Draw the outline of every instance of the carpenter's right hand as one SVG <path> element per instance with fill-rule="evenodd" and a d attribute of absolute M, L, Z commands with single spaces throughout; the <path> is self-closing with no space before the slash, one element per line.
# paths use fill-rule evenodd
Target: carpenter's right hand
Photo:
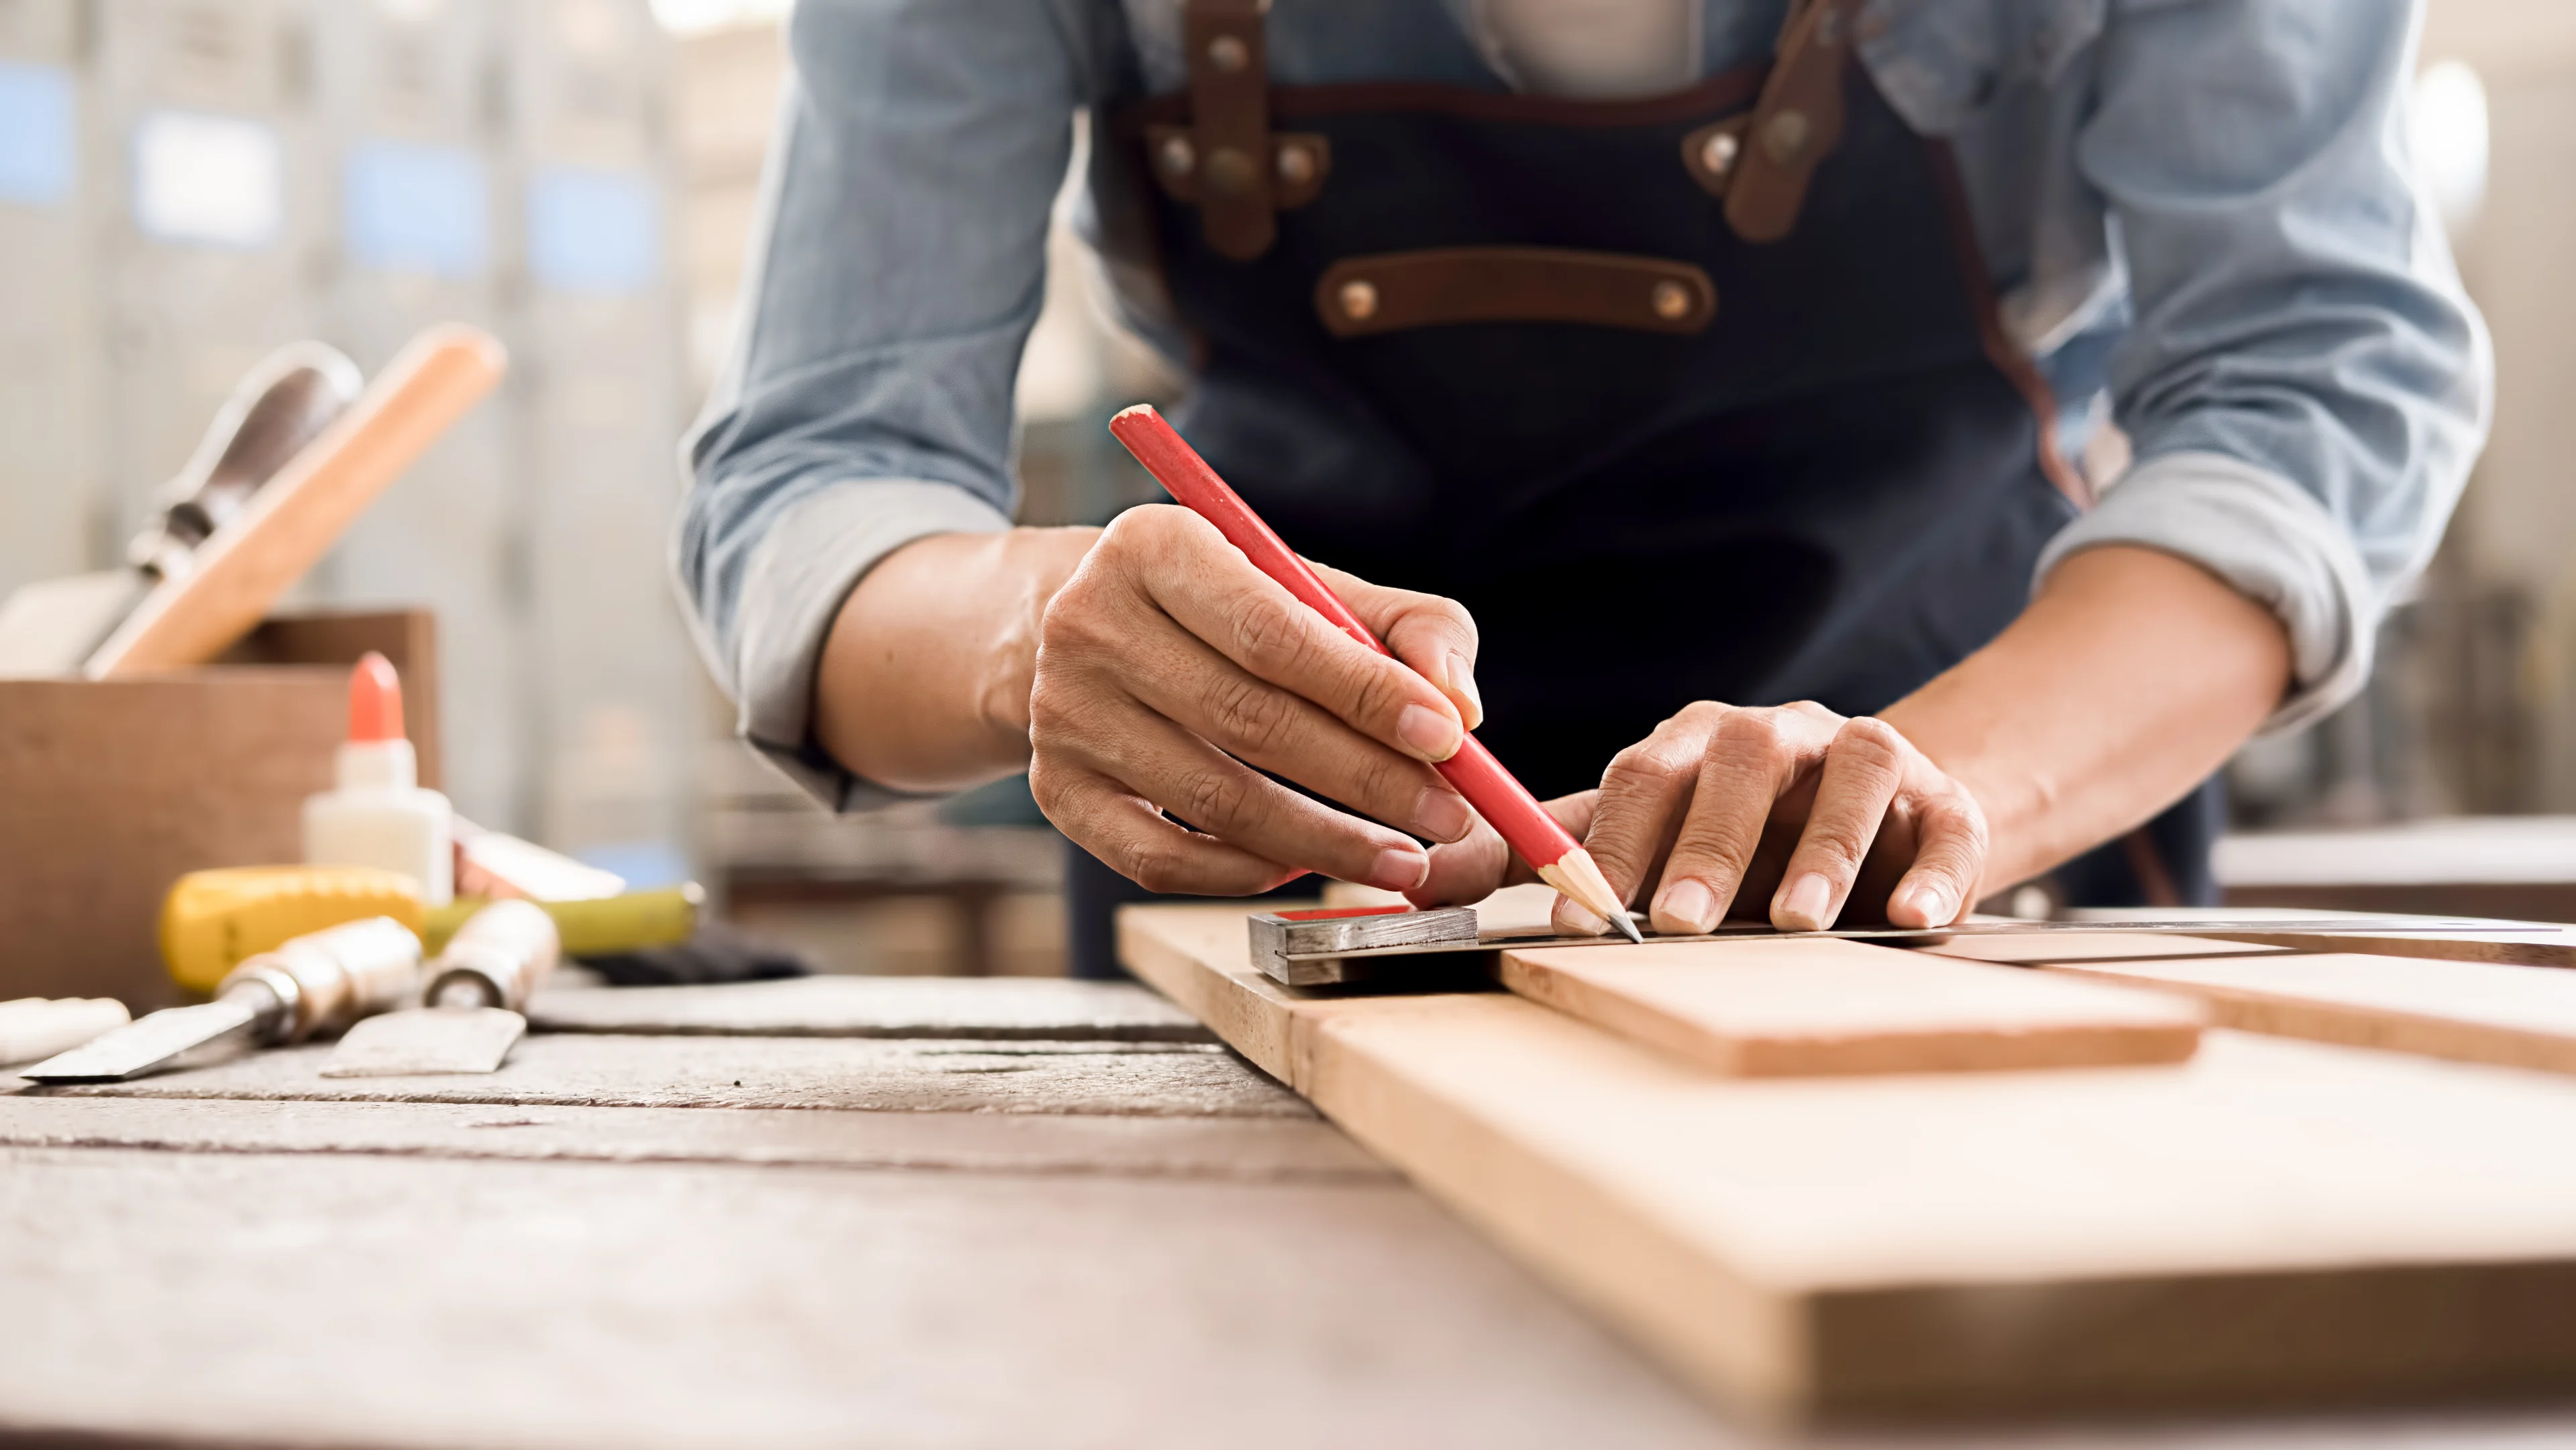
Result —
<path fill-rule="evenodd" d="M 1066 835 L 1124 874 L 1155 891 L 1245 896 L 1309 872 L 1398 891 L 1423 885 L 1429 860 L 1413 835 L 1444 843 L 1464 838 L 1474 818 L 1467 804 L 1428 765 L 1451 757 L 1481 716 L 1471 672 L 1478 638 L 1465 608 L 1447 599 L 1381 587 L 1320 567 L 1327 584 L 1399 658 L 1389 659 L 1352 640 L 1264 575 L 1205 520 L 1175 504 L 1133 508 L 1111 524 L 1044 613 L 1030 702 L 1031 788 L 1043 812 Z M 1268 780 L 1252 766 L 1296 782 L 1361 814 L 1336 810 Z"/>

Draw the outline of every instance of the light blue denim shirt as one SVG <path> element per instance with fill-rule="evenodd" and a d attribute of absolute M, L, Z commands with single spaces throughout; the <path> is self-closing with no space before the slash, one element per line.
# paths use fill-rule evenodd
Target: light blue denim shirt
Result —
<path fill-rule="evenodd" d="M 2361 687 L 2381 613 L 2428 559 L 2485 434 L 2491 388 L 2490 346 L 2410 170 L 2404 121 L 2418 11 L 2406 0 L 1873 0 L 1858 31 L 1869 73 L 1910 125 L 1953 141 L 2009 329 L 2055 383 L 2070 457 L 2107 416 L 2132 439 L 2136 462 L 2041 558 L 2039 572 L 2088 545 L 2139 543 L 2193 560 L 2278 613 L 2292 640 L 2297 686 L 2271 728 L 2311 721 Z M 744 317 L 722 377 L 683 453 L 690 483 L 674 561 L 709 660 L 738 702 L 741 734 L 827 802 L 849 809 L 883 794 L 835 767 L 810 741 L 810 699 L 822 640 L 847 591 L 886 552 L 931 533 L 1006 529 L 1014 506 L 1012 394 L 1021 350 L 1040 307 L 1048 213 L 1071 154 L 1075 112 L 1183 86 L 1177 0 L 801 0 L 789 27 L 793 74 L 769 168 Z M 1408 79 L 1500 90 L 1512 83 L 1473 0 L 1276 0 L 1267 22 L 1270 74 L 1282 84 Z M 1787 0 L 1701 0 L 1702 75 L 1766 59 Z M 1149 340 L 1172 336 L 1151 278 L 1110 270 L 1123 312 Z"/>

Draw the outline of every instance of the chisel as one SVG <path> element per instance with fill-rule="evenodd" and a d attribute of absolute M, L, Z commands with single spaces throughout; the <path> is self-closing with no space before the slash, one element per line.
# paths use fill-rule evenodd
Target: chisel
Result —
<path fill-rule="evenodd" d="M 354 1025 L 343 1037 L 320 1073 L 331 1078 L 490 1073 L 497 1070 L 526 1029 L 524 1010 L 531 995 L 561 959 L 561 939 L 552 916 L 531 901 L 512 899 L 493 902 L 469 918 L 425 971 L 421 1007 L 373 1017 Z"/>
<path fill-rule="evenodd" d="M 170 1064 L 178 1057 L 223 1040 L 241 1038 L 261 1047 L 284 1045 L 343 1028 L 364 1017 L 400 1006 L 419 990 L 420 939 L 399 921 L 380 917 L 340 925 L 289 941 L 275 950 L 248 958 L 223 979 L 214 1002 L 156 1012 L 84 1045 L 20 1071 L 20 1076 L 42 1083 L 91 1083 L 124 1081 Z"/>

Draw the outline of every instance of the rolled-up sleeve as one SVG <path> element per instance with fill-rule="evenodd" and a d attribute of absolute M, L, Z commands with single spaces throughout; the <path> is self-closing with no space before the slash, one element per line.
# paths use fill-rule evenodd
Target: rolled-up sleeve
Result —
<path fill-rule="evenodd" d="M 1070 156 L 1072 113 L 1095 94 L 1102 8 L 1076 0 L 802 0 L 789 26 L 791 76 L 770 155 L 740 321 L 715 390 L 681 450 L 687 488 L 673 564 L 703 654 L 736 703 L 742 737 L 828 804 L 844 809 L 883 794 L 842 770 L 812 742 L 811 701 L 823 641 L 847 593 L 887 552 L 930 534 L 1007 529 L 1015 502 L 1010 463 L 1013 389 L 1021 351 L 1041 305 L 1047 216 Z"/>
<path fill-rule="evenodd" d="M 2290 637 L 2296 681 L 2268 729 L 2304 724 L 2350 697 L 2367 677 L 2374 633 L 2389 602 L 2428 562 L 2486 433 L 2493 367 L 2483 325 L 2462 291 L 2444 240 L 2410 178 L 2403 107 L 2414 55 L 2414 7 L 2402 0 L 2295 5 L 2246 0 L 2133 0 L 2116 8 L 2102 41 L 2096 102 L 2077 139 L 2077 165 L 2105 202 L 2129 276 L 2134 320 L 2111 365 L 2115 417 L 2133 440 L 2137 462 L 2099 506 L 2051 542 L 2040 575 L 2076 550 L 2114 543 L 2152 547 L 2192 560 L 2278 613 Z"/>

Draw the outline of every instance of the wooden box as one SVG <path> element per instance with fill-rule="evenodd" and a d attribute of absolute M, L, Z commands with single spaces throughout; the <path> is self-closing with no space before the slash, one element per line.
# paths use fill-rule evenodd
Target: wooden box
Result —
<path fill-rule="evenodd" d="M 304 615 L 270 620 L 214 666 L 120 681 L 0 681 L 0 1000 L 28 996 L 116 996 L 138 1013 L 182 1000 L 158 957 L 157 922 L 161 899 L 178 875 L 199 868 L 293 862 L 300 858 L 300 803 L 331 784 L 334 752 L 345 732 L 348 666 L 369 649 L 385 653 L 403 676 L 407 721 L 427 786 L 439 780 L 434 619 L 425 611 Z"/>

